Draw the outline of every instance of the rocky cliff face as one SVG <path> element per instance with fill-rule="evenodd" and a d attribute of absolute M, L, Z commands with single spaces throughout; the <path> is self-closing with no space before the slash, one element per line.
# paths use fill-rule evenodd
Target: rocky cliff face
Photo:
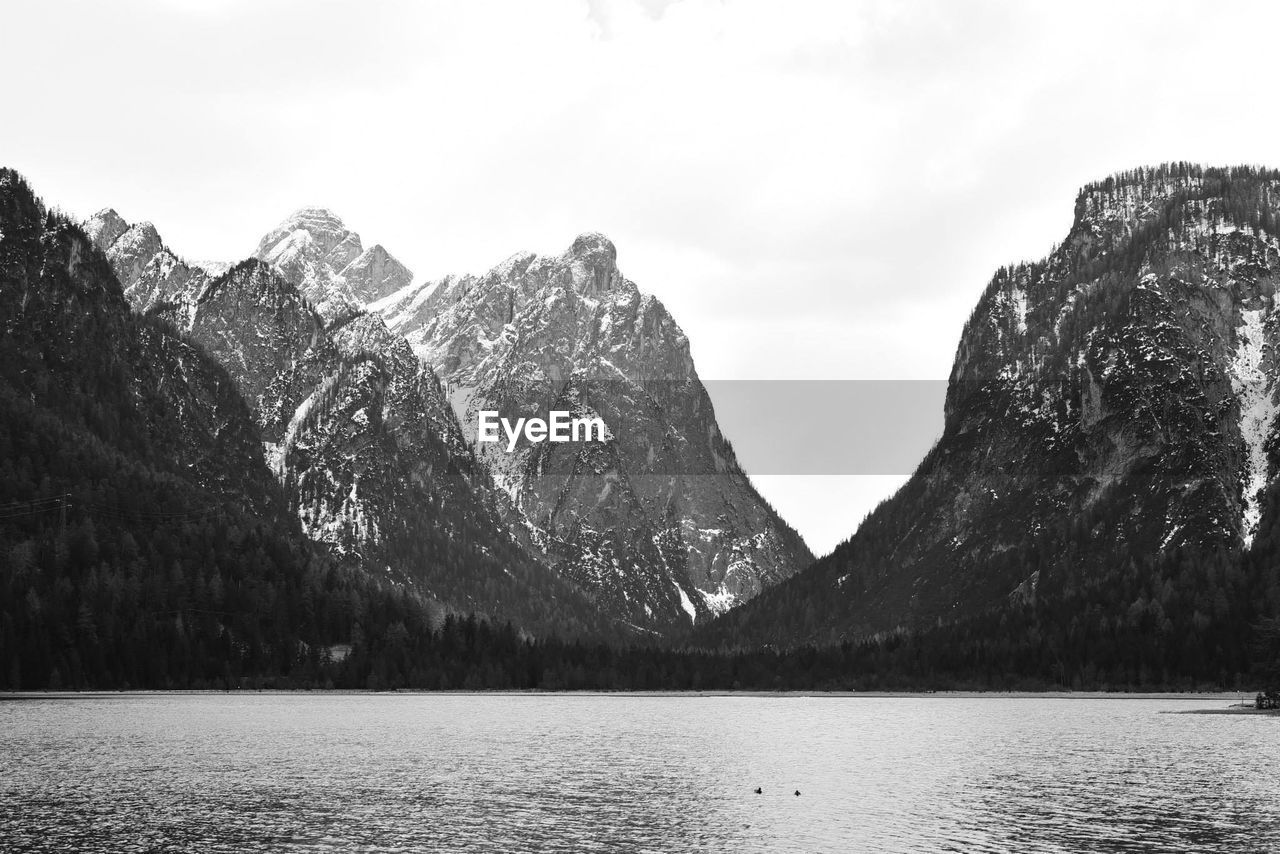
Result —
<path fill-rule="evenodd" d="M 600 234 L 586 234 L 559 257 L 518 254 L 484 275 L 452 277 L 403 289 L 370 306 L 440 374 L 460 424 L 492 478 L 509 498 L 509 523 L 528 532 L 559 573 L 586 591 L 611 614 L 648 629 L 673 629 L 721 613 L 793 573 L 812 558 L 800 539 L 763 501 L 739 467 L 693 366 L 687 338 L 659 301 L 643 293 L 617 269 L 615 246 Z M 493 409 L 512 419 L 566 409 L 581 417 L 601 417 L 608 427 L 608 440 L 601 444 L 522 443 L 510 454 L 504 444 L 476 443 L 478 410 Z"/>
<path fill-rule="evenodd" d="M 801 576 L 724 621 L 718 634 L 777 641 L 832 640 L 958 620 L 995 607 L 1132 576 L 1143 595 L 1133 604 L 1160 624 L 1169 601 L 1168 567 L 1192 554 L 1238 555 L 1251 547 L 1266 516 L 1277 460 L 1277 321 L 1274 293 L 1280 270 L 1280 176 L 1248 170 L 1207 170 L 1181 165 L 1127 173 L 1085 188 L 1077 199 L 1075 222 L 1063 243 L 1045 260 L 1001 270 L 989 284 L 965 328 L 950 377 L 944 435 L 903 489 L 871 515 L 850 541 Z M 1201 620 L 1226 607 L 1204 606 L 1195 612 Z"/>
<path fill-rule="evenodd" d="M 310 276 L 319 268 L 305 252 L 275 255 L 299 266 L 281 268 L 252 258 L 217 276 L 183 263 L 157 238 L 136 242 L 131 235 L 155 235 L 153 227 L 127 225 L 110 211 L 95 216 L 89 227 L 112 261 L 136 285 L 125 291 L 135 306 L 172 323 L 227 369 L 257 420 L 263 457 L 280 481 L 306 534 L 349 566 L 408 585 L 437 599 L 444 608 L 510 617 L 532 631 L 611 631 L 594 607 L 517 543 L 501 520 L 491 483 L 478 470 L 433 372 L 419 361 L 402 338 L 391 334 L 380 317 L 360 313 L 344 302 L 340 314 L 326 322 L 299 286 L 346 286 L 346 279 L 290 281 L 283 268 Z M 359 238 L 348 232 L 301 238 L 294 229 L 283 238 L 295 247 L 324 249 L 325 262 L 359 251 Z M 353 272 L 377 267 L 378 252 L 355 254 L 371 262 Z M 315 220 L 330 226 L 337 219 L 312 213 Z"/>

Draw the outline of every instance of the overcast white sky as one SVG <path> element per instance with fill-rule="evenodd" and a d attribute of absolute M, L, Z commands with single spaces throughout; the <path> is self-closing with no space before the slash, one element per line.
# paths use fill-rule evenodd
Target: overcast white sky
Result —
<path fill-rule="evenodd" d="M 1169 160 L 1280 165 L 1280 117 L 1275 96 L 1280 8 L 1262 2 L 771 2 L 627 0 L 392 2 L 229 0 L 121 0 L 109 3 L 8 0 L 0 13 L 0 162 L 26 173 L 46 200 L 80 217 L 110 205 L 131 220 L 151 219 L 174 250 L 191 258 L 239 259 L 288 212 L 310 203 L 333 208 L 369 243 L 381 242 L 423 277 L 486 269 L 518 249 L 558 253 L 582 230 L 603 230 L 617 243 L 623 273 L 663 300 L 690 336 L 700 374 L 707 379 L 946 379 L 963 322 L 990 274 L 1002 263 L 1041 256 L 1066 233 L 1077 187 L 1121 169 Z M 766 494 L 819 552 L 845 537 L 901 477 L 767 477 L 759 481 Z"/>

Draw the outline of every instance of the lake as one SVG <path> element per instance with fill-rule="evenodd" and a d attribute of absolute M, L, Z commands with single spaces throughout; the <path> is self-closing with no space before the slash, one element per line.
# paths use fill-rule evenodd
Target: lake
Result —
<path fill-rule="evenodd" d="M 1280 849 L 1280 721 L 1278 717 L 1165 714 L 1228 704 L 1221 698 L 1189 699 L 568 695 L 203 694 L 0 701 L 0 851 L 360 851 L 963 852 L 1259 851 Z"/>

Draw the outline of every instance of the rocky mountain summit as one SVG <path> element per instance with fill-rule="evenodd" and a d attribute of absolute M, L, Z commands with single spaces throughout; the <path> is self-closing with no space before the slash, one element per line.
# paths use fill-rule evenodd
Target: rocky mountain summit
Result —
<path fill-rule="evenodd" d="M 489 474 L 510 499 L 509 521 L 517 529 L 526 529 L 554 567 L 612 613 L 638 626 L 662 630 L 686 625 L 726 611 L 786 577 L 812 559 L 802 541 L 754 490 L 717 425 L 711 401 L 697 376 L 686 336 L 656 297 L 644 294 L 617 269 L 615 246 L 601 234 L 583 234 L 559 257 L 519 253 L 481 276 L 454 276 L 405 288 L 370 306 L 439 374 L 463 430 Z M 512 418 L 565 410 L 582 417 L 600 417 L 608 427 L 608 441 L 597 446 L 523 442 L 510 454 L 502 444 L 476 444 L 479 410 L 496 410 Z"/>
<path fill-rule="evenodd" d="M 253 256 L 279 269 L 286 278 L 296 284 L 301 292 L 327 321 L 357 311 L 366 304 L 381 298 L 408 285 L 413 277 L 411 272 L 379 244 L 364 250 L 360 236 L 349 230 L 335 214 L 323 208 L 302 208 L 262 238 Z"/>
<path fill-rule="evenodd" d="M 151 222 L 128 224 L 114 209 L 104 209 L 83 222 L 83 228 L 96 247 L 106 255 L 131 305 L 137 310 L 146 313 L 161 304 L 181 304 L 185 309 L 190 307 L 190 299 L 204 290 L 220 269 L 211 270 L 188 263 L 169 250 Z"/>
<path fill-rule="evenodd" d="M 1076 201 L 1074 222 L 1064 241 L 1045 260 L 1001 269 L 986 288 L 960 338 L 946 401 L 944 434 L 905 486 L 871 515 L 848 542 L 801 575 L 765 594 L 709 630 L 708 638 L 785 642 L 838 640 L 957 622 L 1002 609 L 1039 608 L 1106 635 L 1131 624 L 1177 634 L 1193 644 L 1215 620 L 1226 620 L 1245 589 L 1251 549 L 1274 550 L 1280 319 L 1275 310 L 1275 288 L 1280 276 L 1280 173 L 1247 169 L 1208 169 L 1178 164 L 1124 173 L 1084 188 Z"/>

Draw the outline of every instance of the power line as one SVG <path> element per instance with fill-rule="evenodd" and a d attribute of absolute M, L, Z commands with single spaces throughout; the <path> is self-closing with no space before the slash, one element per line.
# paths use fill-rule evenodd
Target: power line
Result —
<path fill-rule="evenodd" d="M 14 502 L 4 505 L 0 505 L 0 519 L 22 517 L 57 510 L 65 513 L 65 509 L 68 505 L 70 496 L 66 494 L 59 496 L 22 502 Z"/>
<path fill-rule="evenodd" d="M 226 505 L 220 503 L 183 511 L 136 510 L 118 505 L 112 505 L 94 501 L 73 501 L 70 493 L 64 495 L 0 504 L 0 520 L 16 518 L 57 511 L 60 515 L 59 525 L 65 531 L 67 512 L 72 506 L 83 509 L 91 516 L 118 521 L 152 521 L 156 522 L 193 520 L 210 516 L 224 510 Z"/>
<path fill-rule="evenodd" d="M 55 502 L 62 500 L 63 495 L 56 495 L 47 497 L 13 501 L 4 504 L 0 504 L 0 509 L 10 506 L 24 505 Z"/>
<path fill-rule="evenodd" d="M 82 507 L 93 514 L 113 516 L 119 518 L 135 519 L 147 521 L 178 521 L 208 516 L 223 510 L 225 505 L 215 504 L 190 510 L 180 511 L 167 511 L 135 510 L 123 507 L 103 504 L 95 502 L 81 502 L 78 506 Z"/>
<path fill-rule="evenodd" d="M 62 496 L 49 497 L 51 498 L 34 499 L 23 501 L 10 502 L 6 504 L 0 504 L 0 512 L 4 512 L 11 509 L 22 508 L 26 508 L 48 504 L 56 504 L 61 502 L 65 498 Z"/>

